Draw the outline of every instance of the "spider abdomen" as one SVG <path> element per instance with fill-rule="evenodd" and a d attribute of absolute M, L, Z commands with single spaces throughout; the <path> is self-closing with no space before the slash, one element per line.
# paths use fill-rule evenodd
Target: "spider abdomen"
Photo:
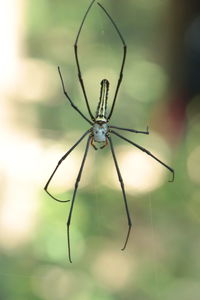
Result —
<path fill-rule="evenodd" d="M 106 137 L 108 130 L 108 124 L 106 123 L 101 124 L 95 123 L 93 126 L 93 131 L 94 141 L 97 142 L 106 142 Z"/>

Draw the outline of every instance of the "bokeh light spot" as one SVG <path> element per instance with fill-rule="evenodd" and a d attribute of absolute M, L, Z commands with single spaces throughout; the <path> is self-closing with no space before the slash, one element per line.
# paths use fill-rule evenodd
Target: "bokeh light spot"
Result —
<path fill-rule="evenodd" d="M 124 81 L 124 85 L 126 90 L 130 95 L 131 98 L 136 99 L 143 102 L 151 102 L 155 101 L 160 98 L 163 94 L 165 90 L 167 83 L 167 76 L 162 68 L 157 64 L 148 61 L 142 60 L 136 60 L 129 65 L 127 69 L 128 75 L 126 81 Z"/>
<path fill-rule="evenodd" d="M 138 193 L 147 193 L 152 191 L 156 189 L 163 184 L 165 179 L 166 173 L 166 168 L 145 153 L 135 148 L 130 149 L 124 146 L 115 147 L 115 150 L 118 162 L 126 189 L 128 192 L 133 194 Z M 109 187 L 114 187 L 120 190 L 120 185 L 118 181 L 117 176 L 116 170 L 114 166 L 114 162 L 109 158 L 106 159 L 104 168 L 106 169 L 106 176 L 107 180 L 104 180 L 104 184 L 109 185 Z M 165 151 L 163 151 L 165 143 L 159 145 L 162 153 L 152 150 L 148 145 L 148 149 L 152 153 L 162 161 L 167 163 L 167 160 L 164 156 Z M 167 174 L 170 178 L 171 174 Z"/>
<path fill-rule="evenodd" d="M 124 256 L 122 252 L 118 251 L 119 252 L 115 252 L 114 250 L 108 250 L 104 252 L 103 252 L 97 257 L 96 261 L 93 266 L 93 271 L 95 275 L 102 284 L 108 288 L 114 290 L 119 290 L 121 289 L 128 283 L 130 274 L 132 270 L 131 271 L 131 266 L 126 256 Z"/>

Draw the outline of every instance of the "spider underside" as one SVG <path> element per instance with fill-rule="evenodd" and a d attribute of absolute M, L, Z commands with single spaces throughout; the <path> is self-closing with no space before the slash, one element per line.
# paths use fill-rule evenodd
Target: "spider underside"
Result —
<path fill-rule="evenodd" d="M 117 161 L 111 135 L 113 134 L 122 139 L 141 150 L 153 158 L 169 170 L 172 174 L 172 178 L 170 182 L 174 181 L 174 170 L 159 159 L 146 149 L 118 133 L 115 129 L 128 132 L 145 134 L 149 134 L 148 127 L 146 131 L 142 131 L 115 126 L 110 124 L 110 119 L 113 113 L 119 89 L 122 81 L 124 68 L 126 57 L 127 47 L 123 37 L 114 21 L 104 7 L 99 3 L 97 3 L 109 19 L 111 23 L 114 27 L 123 45 L 123 54 L 119 76 L 111 106 L 110 113 L 107 112 L 107 104 L 109 88 L 109 82 L 106 78 L 101 81 L 100 96 L 95 116 L 92 114 L 84 84 L 80 67 L 78 55 L 78 42 L 81 31 L 86 18 L 91 8 L 96 0 L 92 0 L 82 20 L 75 42 L 74 46 L 75 60 L 78 73 L 78 77 L 82 90 L 86 105 L 90 118 L 90 119 L 82 113 L 74 103 L 66 90 L 60 68 L 58 66 L 58 70 L 61 81 L 63 92 L 73 108 L 88 122 L 91 126 L 79 139 L 63 156 L 59 161 L 57 165 L 46 184 L 44 189 L 50 197 L 59 202 L 67 202 L 71 200 L 61 200 L 52 195 L 48 190 L 48 187 L 59 166 L 66 158 L 86 136 L 88 136 L 84 153 L 79 171 L 75 183 L 70 209 L 67 221 L 67 231 L 68 251 L 69 261 L 72 262 L 71 256 L 70 233 L 70 227 L 73 209 L 77 191 L 90 145 L 96 150 L 98 149 L 95 143 L 99 143 L 101 149 L 102 149 L 109 144 L 122 192 L 125 208 L 128 224 L 128 229 L 124 244 L 121 250 L 125 250 L 129 237 L 132 224 L 128 206 L 124 184 Z"/>

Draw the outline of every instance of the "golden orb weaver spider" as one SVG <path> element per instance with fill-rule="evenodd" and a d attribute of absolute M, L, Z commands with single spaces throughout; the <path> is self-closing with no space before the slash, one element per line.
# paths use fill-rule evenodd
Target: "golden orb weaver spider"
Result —
<path fill-rule="evenodd" d="M 50 197 L 59 202 L 67 202 L 71 200 L 61 200 L 55 197 L 48 191 L 48 187 L 59 166 L 84 138 L 88 135 L 88 137 L 84 154 L 78 174 L 75 183 L 73 195 L 70 209 L 67 221 L 67 233 L 68 251 L 69 261 L 72 262 L 71 256 L 70 233 L 70 227 L 72 215 L 76 194 L 81 177 L 90 144 L 97 150 L 95 143 L 103 143 L 103 145 L 99 148 L 102 149 L 109 144 L 120 184 L 122 192 L 128 224 L 128 229 L 124 244 L 121 250 L 125 249 L 128 241 L 132 225 L 131 219 L 128 206 L 125 189 L 123 181 L 118 164 L 115 153 L 111 136 L 113 134 L 126 141 L 144 152 L 153 158 L 169 170 L 172 174 L 172 178 L 170 182 L 174 181 L 174 170 L 156 157 L 150 152 L 141 146 L 123 136 L 114 130 L 113 129 L 132 132 L 134 133 L 149 134 L 148 127 L 146 131 L 142 131 L 115 126 L 108 124 L 113 113 L 117 97 L 122 80 L 127 51 L 127 47 L 123 37 L 114 21 L 105 8 L 99 3 L 97 3 L 99 6 L 107 16 L 114 27 L 123 45 L 123 56 L 121 64 L 120 72 L 112 103 L 112 105 L 109 113 L 107 113 L 107 104 L 109 88 L 109 82 L 106 78 L 101 81 L 100 96 L 95 116 L 92 114 L 85 88 L 78 57 L 78 42 L 80 34 L 86 18 L 91 8 L 96 0 L 92 0 L 84 16 L 78 31 L 75 42 L 74 47 L 75 60 L 78 72 L 78 77 L 82 90 L 88 112 L 91 119 L 90 121 L 73 102 L 71 98 L 66 90 L 60 68 L 58 66 L 58 70 L 64 94 L 73 108 L 89 123 L 92 127 L 85 132 L 79 139 L 64 155 L 59 161 L 57 165 L 46 184 L 44 189 Z"/>

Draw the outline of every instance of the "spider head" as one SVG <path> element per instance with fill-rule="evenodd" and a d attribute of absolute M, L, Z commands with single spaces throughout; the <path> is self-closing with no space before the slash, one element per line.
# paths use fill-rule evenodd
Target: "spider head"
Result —
<path fill-rule="evenodd" d="M 105 122 L 98 121 L 100 122 L 96 122 L 93 126 L 93 130 L 92 128 L 93 133 L 94 141 L 99 143 L 104 142 L 106 141 L 106 137 L 108 132 L 108 124 Z"/>

